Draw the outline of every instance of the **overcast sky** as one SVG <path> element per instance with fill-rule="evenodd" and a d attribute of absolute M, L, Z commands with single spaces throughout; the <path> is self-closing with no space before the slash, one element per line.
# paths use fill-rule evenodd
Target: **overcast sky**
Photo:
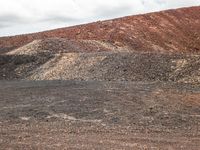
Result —
<path fill-rule="evenodd" d="M 200 0 L 0 0 L 0 36 L 4 36 L 11 35 L 34 32 L 56 28 L 63 27 L 95 21 L 131 15 L 161 10 L 175 8 L 191 6 L 200 6 Z"/>

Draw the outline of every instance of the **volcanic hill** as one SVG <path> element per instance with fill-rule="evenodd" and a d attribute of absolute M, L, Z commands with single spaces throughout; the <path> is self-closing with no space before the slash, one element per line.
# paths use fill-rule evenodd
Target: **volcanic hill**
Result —
<path fill-rule="evenodd" d="M 183 8 L 174 10 L 170 10 L 153 13 L 146 14 L 142 15 L 131 16 L 110 20 L 104 21 L 100 21 L 83 25 L 81 25 L 42 32 L 17 36 L 0 38 L 0 50 L 18 48 L 35 40 L 45 39 L 54 37 L 61 38 L 65 38 L 71 40 L 95 40 L 104 42 L 108 42 L 115 45 L 117 47 L 127 47 L 133 51 L 145 50 L 148 51 L 174 51 L 172 52 L 192 51 L 192 52 L 200 50 L 200 7 L 192 7 L 188 8 Z"/>
<path fill-rule="evenodd" d="M 126 149 L 147 149 L 151 150 L 160 149 L 200 150 L 200 144 L 200 20 L 200 7 L 191 7 L 127 17 L 81 25 L 37 33 L 0 38 L 0 149 Z"/>
<path fill-rule="evenodd" d="M 106 21 L 100 21 L 83 25 L 57 29 L 43 32 L 9 37 L 4 37 L 0 38 L 0 79 L 7 80 L 19 79 L 34 80 L 48 80 L 61 79 L 68 80 L 72 79 L 81 80 L 132 81 L 170 81 L 195 83 L 199 83 L 200 68 L 199 61 L 200 55 L 198 54 L 200 50 L 200 7 L 191 7 L 173 10 L 169 10 L 141 15 L 130 16 Z"/>

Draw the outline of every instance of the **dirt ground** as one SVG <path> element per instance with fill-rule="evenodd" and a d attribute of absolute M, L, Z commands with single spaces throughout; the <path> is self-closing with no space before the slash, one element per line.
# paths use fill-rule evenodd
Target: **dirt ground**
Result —
<path fill-rule="evenodd" d="M 43 149 L 81 149 L 130 150 L 138 149 L 145 150 L 178 150 L 200 150 L 200 144 L 200 28 L 200 6 L 196 7 L 184 8 L 179 9 L 126 17 L 59 29 L 37 33 L 8 37 L 0 37 L 0 150 Z"/>
<path fill-rule="evenodd" d="M 150 149 L 154 150 L 159 149 L 167 149 L 171 150 L 175 149 L 196 150 L 200 149 L 200 91 L 200 87 L 189 84 L 182 84 L 158 82 L 103 82 L 89 81 L 85 82 L 77 81 L 0 81 L 0 149 Z"/>

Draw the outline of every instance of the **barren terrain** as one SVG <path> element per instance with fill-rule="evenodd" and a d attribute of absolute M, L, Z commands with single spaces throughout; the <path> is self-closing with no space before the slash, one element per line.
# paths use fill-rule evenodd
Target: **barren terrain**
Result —
<path fill-rule="evenodd" d="M 157 51 L 161 52 L 166 51 L 177 52 L 195 52 L 200 50 L 200 14 L 200 7 L 199 6 L 195 7 L 185 8 L 174 10 L 170 10 L 159 12 L 146 14 L 142 15 L 130 16 L 116 19 L 112 20 L 103 21 L 82 25 L 64 28 L 43 32 L 17 36 L 0 38 L 0 51 L 6 51 L 11 50 L 15 48 L 18 48 L 31 42 L 35 40 L 50 38 L 62 38 L 78 40 L 95 40 L 104 42 L 108 42 L 118 47 L 127 47 L 133 51 Z"/>
<path fill-rule="evenodd" d="M 200 7 L 191 7 L 126 17 L 82 25 L 37 33 L 0 38 L 0 149 L 153 149 L 167 149 L 200 150 L 200 143 L 200 62 Z"/>
<path fill-rule="evenodd" d="M 19 51 L 23 53 L 18 55 L 18 50 L 10 52 L 12 54 L 4 55 L 0 56 L 0 79 L 5 80 L 81 80 L 89 81 L 87 80 L 108 81 L 170 81 L 186 83 L 200 84 L 200 54 L 180 54 L 176 53 L 170 54 L 155 53 L 129 52 L 107 52 L 105 49 L 105 52 L 89 53 L 82 53 L 68 52 L 60 53 L 54 54 L 56 53 L 47 50 L 42 52 L 40 51 L 27 50 L 27 52 Z"/>
<path fill-rule="evenodd" d="M 16 81 L 14 82 L 1 82 L 0 85 L 0 139 L 1 149 L 93 149 L 169 149 L 198 150 L 200 146 L 200 111 L 199 107 L 200 87 L 188 84 L 163 83 L 159 82 L 149 83 L 139 82 L 135 83 L 121 82 L 98 82 L 90 81 L 86 82 L 74 81 L 42 81 L 38 82 Z"/>

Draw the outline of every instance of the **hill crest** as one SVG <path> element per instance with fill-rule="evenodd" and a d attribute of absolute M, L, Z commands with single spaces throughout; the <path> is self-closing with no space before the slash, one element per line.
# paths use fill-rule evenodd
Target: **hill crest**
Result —
<path fill-rule="evenodd" d="M 181 9 L 169 10 L 158 12 L 124 17 L 111 20 L 102 21 L 81 25 L 70 27 L 63 28 L 47 31 L 36 33 L 0 38 L 0 51 L 6 51 L 11 50 L 15 48 L 18 48 L 36 40 L 51 38 L 65 38 L 71 40 L 93 40 L 110 43 L 116 46 L 121 48 L 126 47 L 134 51 L 141 51 L 180 52 L 187 52 L 189 51 L 194 52 L 198 52 L 200 49 L 200 6 L 196 7 L 182 8 Z"/>

